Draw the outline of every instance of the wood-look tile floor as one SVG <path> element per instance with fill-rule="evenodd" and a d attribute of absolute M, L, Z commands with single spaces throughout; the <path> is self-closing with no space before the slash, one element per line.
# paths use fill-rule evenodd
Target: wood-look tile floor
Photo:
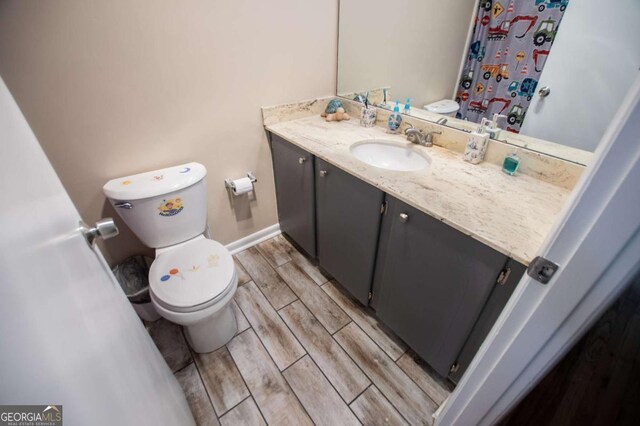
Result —
<path fill-rule="evenodd" d="M 453 386 L 434 372 L 398 338 L 385 328 L 368 309 L 362 306 L 280 235 L 235 255 L 239 278 L 239 286 L 233 304 L 238 324 L 238 333 L 227 345 L 212 353 L 196 354 L 190 351 L 179 326 L 160 320 L 148 326 L 148 330 L 183 388 L 198 425 L 353 425 L 418 425 L 431 424 L 433 413 L 449 394 Z"/>

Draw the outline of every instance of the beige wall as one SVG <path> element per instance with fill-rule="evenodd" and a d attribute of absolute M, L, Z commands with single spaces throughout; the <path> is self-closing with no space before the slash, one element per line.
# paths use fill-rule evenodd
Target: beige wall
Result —
<path fill-rule="evenodd" d="M 33 1 L 0 1 L 0 73 L 19 105 L 84 219 L 90 223 L 104 216 L 117 216 L 102 195 L 101 186 L 111 178 L 192 161 L 202 162 L 208 169 L 209 217 L 213 238 L 226 244 L 277 222 L 270 153 L 261 121 L 260 106 L 335 93 L 337 0 L 300 1 L 296 0 L 244 1 L 203 0 Z M 243 198 L 233 205 L 223 185 L 224 177 L 241 177 L 251 169 L 259 177 L 253 202 Z M 113 262 L 146 250 L 126 228 L 122 235 L 106 244 L 107 255 Z"/>
<path fill-rule="evenodd" d="M 446 98 L 451 99 L 459 77 L 458 72 L 464 50 L 476 0 L 347 0 L 340 3 L 340 17 L 338 93 L 346 93 L 375 88 L 390 87 L 392 99 L 402 100 L 401 109 L 407 97 L 413 98 L 412 106 L 422 107 L 426 103 Z"/>

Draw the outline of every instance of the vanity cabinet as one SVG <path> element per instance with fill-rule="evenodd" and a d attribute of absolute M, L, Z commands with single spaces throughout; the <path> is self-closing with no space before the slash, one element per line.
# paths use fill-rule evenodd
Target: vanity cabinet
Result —
<path fill-rule="evenodd" d="M 314 156 L 274 134 L 271 134 L 271 143 L 279 224 L 281 231 L 285 233 L 312 257 L 316 257 L 315 202 L 314 171 Z"/>
<path fill-rule="evenodd" d="M 360 302 L 367 306 L 373 277 L 381 217 L 381 208 L 384 198 L 384 193 L 378 189 L 334 166 L 316 157 L 315 163 L 316 173 L 315 179 L 316 185 L 317 255 L 320 266 L 328 272 Z"/>
<path fill-rule="evenodd" d="M 442 376 L 447 376 L 488 299 L 500 274 L 508 260 L 506 256 L 458 231 L 434 218 L 392 197 L 387 195 L 387 211 L 384 215 L 374 290 L 374 306 L 379 317 Z"/>
<path fill-rule="evenodd" d="M 272 134 L 271 139 L 280 228 L 311 256 L 361 303 L 372 307 L 379 318 L 410 346 L 441 375 L 457 382 L 465 371 L 525 272 L 524 266 L 480 242 L 423 212 L 402 202 L 333 165 Z"/>

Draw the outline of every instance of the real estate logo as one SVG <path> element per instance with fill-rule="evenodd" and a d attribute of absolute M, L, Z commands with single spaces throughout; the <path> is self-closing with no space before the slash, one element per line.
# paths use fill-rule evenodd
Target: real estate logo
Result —
<path fill-rule="evenodd" d="M 0 426 L 58 426 L 63 424 L 63 409 L 62 405 L 0 405 Z"/>

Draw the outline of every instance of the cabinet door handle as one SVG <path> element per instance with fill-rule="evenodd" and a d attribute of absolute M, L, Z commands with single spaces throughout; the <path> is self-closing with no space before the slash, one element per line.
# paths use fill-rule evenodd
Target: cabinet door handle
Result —
<path fill-rule="evenodd" d="M 306 162 L 307 160 L 307 158 L 303 157 L 299 157 L 298 161 L 300 165 L 301 164 L 302 164 Z"/>
<path fill-rule="evenodd" d="M 400 213 L 399 218 L 401 223 L 405 223 L 407 222 L 409 218 L 408 214 L 404 213 Z"/>
<path fill-rule="evenodd" d="M 325 177 L 328 173 L 328 171 L 326 170 L 320 170 L 320 172 L 319 172 L 321 177 Z"/>

